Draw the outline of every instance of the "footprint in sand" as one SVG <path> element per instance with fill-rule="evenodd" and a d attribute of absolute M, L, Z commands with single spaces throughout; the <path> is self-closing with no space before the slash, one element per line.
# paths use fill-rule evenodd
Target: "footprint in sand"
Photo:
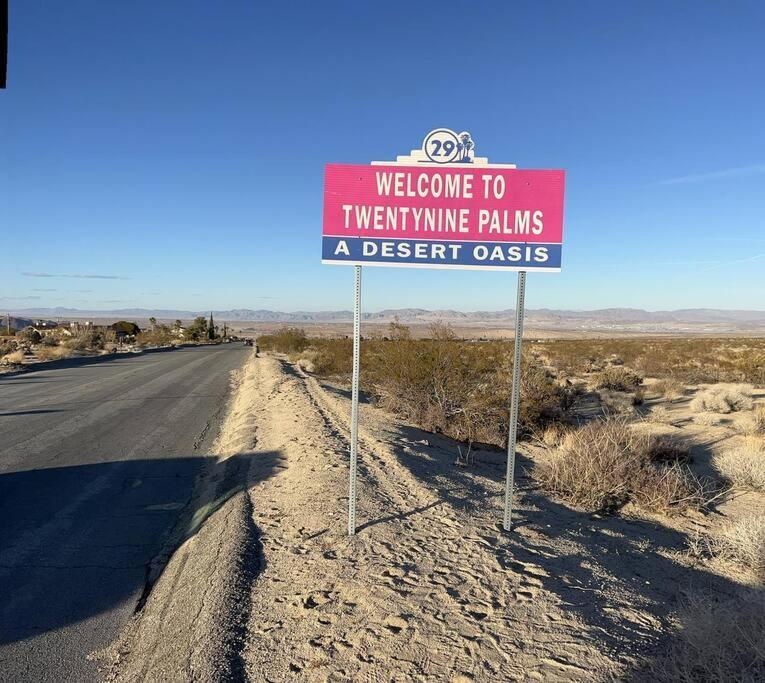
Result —
<path fill-rule="evenodd" d="M 398 634 L 408 628 L 408 621 L 401 616 L 389 616 L 384 623 L 385 628 L 389 631 L 394 634 Z"/>
<path fill-rule="evenodd" d="M 304 609 L 313 609 L 330 601 L 331 592 L 325 591 L 311 594 L 303 598 L 302 602 Z"/>

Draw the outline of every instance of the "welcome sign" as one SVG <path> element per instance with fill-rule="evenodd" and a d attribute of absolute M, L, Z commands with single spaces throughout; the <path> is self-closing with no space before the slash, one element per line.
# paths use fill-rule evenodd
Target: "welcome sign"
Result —
<path fill-rule="evenodd" d="M 445 165 L 435 162 L 423 151 L 424 161 L 407 164 L 350 165 L 328 164 L 325 171 L 322 262 L 331 264 L 538 271 L 559 271 L 562 265 L 564 170 L 521 170 L 472 162 L 472 157 Z"/>
<path fill-rule="evenodd" d="M 487 158 L 475 156 L 475 144 L 467 130 L 460 133 L 441 127 L 427 134 L 421 148 L 392 162 L 373 162 L 369 165 L 328 164 L 325 170 L 322 251 L 322 263 L 355 266 L 348 530 L 349 535 L 356 534 L 356 507 L 361 326 L 361 274 L 363 265 L 518 271 L 515 336 L 503 529 L 510 532 L 520 381 L 526 271 L 556 272 L 561 269 L 563 234 L 563 205 L 565 174 L 563 170 L 517 170 L 513 164 L 489 164 Z"/>

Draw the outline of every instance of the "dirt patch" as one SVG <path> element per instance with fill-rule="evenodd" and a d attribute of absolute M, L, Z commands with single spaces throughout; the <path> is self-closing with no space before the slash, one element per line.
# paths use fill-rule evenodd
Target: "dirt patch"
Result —
<path fill-rule="evenodd" d="M 671 637 L 672 611 L 684 589 L 701 587 L 721 598 L 737 594 L 738 582 L 700 562 L 687 552 L 689 535 L 712 524 L 700 513 L 672 521 L 637 516 L 627 508 L 620 518 L 586 514 L 542 496 L 523 472 L 540 453 L 526 447 L 519 460 L 515 531 L 507 536 L 500 529 L 505 454 L 478 450 L 472 467 L 457 466 L 457 445 L 450 440 L 411 428 L 368 403 L 361 406 L 358 535 L 346 536 L 349 395 L 343 387 L 322 383 L 284 360 L 266 356 L 258 361 L 260 395 L 254 401 L 259 448 L 281 452 L 285 468 L 254 486 L 250 492 L 267 566 L 255 578 L 244 659 L 248 679 L 273 681 L 484 680 L 608 680 L 628 676 L 653 658 Z"/>

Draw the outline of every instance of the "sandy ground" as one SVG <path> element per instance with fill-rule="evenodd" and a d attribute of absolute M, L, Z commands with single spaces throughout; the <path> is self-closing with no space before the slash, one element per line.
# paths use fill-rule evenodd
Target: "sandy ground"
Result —
<path fill-rule="evenodd" d="M 514 532 L 501 531 L 505 459 L 502 452 L 478 451 L 469 467 L 457 466 L 457 443 L 413 428 L 377 408 L 362 402 L 359 461 L 358 534 L 347 536 L 348 436 L 349 394 L 344 388 L 320 381 L 278 356 L 253 357 L 234 377 L 235 393 L 216 448 L 218 460 L 204 476 L 170 558 L 159 558 L 156 582 L 143 609 L 112 650 L 108 679 L 122 681 L 424 681 L 608 681 L 641 679 L 641 667 L 657 658 L 673 635 L 673 613 L 683 595 L 703 591 L 714 601 L 735 595 L 753 578 L 724 563 L 700 559 L 688 552 L 689 542 L 739 512 L 765 508 L 763 494 L 743 494 L 720 499 L 710 514 L 650 518 L 627 508 L 617 517 L 590 515 L 557 503 L 538 492 L 526 472 L 545 449 L 525 444 L 517 461 Z M 671 406 L 671 423 L 645 422 L 642 428 L 681 435 L 693 443 L 695 466 L 708 470 L 714 452 L 738 438 L 733 424 L 705 427 L 692 423 L 686 399 Z"/>
<path fill-rule="evenodd" d="M 703 567 L 686 553 L 688 535 L 713 523 L 700 514 L 677 522 L 623 517 L 603 518 L 574 511 L 537 493 L 523 471 L 529 464 L 530 451 L 518 461 L 516 530 L 508 535 L 501 531 L 504 454 L 478 451 L 473 466 L 457 467 L 455 442 L 421 432 L 366 404 L 361 407 L 358 534 L 350 539 L 346 534 L 349 397 L 342 388 L 320 383 L 283 359 L 267 355 L 255 361 L 256 392 L 250 396 L 257 453 L 279 453 L 281 466 L 249 490 L 263 556 L 253 588 L 243 660 L 247 676 L 252 681 L 557 680 L 607 680 L 629 678 L 641 663 L 651 658 L 668 636 L 671 612 L 684 590 L 707 590 L 717 597 L 735 594 L 738 584 L 720 571 Z"/>

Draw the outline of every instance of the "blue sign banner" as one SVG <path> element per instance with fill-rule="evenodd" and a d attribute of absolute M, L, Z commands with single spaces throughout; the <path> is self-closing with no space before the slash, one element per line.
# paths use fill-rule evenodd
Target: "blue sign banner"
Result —
<path fill-rule="evenodd" d="M 505 270 L 557 272 L 561 270 L 561 243 L 533 243 L 445 241 L 434 240 L 347 238 L 324 235 L 322 249 L 322 262 L 330 264 L 349 264 L 391 266 L 402 265 L 427 268 L 452 268 L 486 270 Z"/>

